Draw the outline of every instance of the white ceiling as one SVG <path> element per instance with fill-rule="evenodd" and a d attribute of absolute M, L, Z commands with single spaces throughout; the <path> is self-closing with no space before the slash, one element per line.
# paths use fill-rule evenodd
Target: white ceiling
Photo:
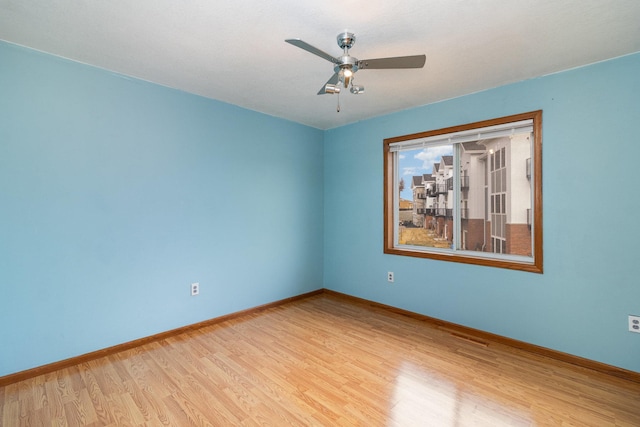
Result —
<path fill-rule="evenodd" d="M 84 63 L 326 130 L 364 119 L 640 51 L 640 0 L 404 0 L 395 2 L 375 0 L 228 0 L 0 0 L 0 39 Z M 333 64 L 283 41 L 287 38 L 299 38 L 332 55 L 342 55 L 335 39 L 338 33 L 345 30 L 354 31 L 357 41 L 349 53 L 359 59 L 424 54 L 428 58 L 424 69 L 398 70 L 359 70 L 355 81 L 366 88 L 364 95 L 340 94 L 341 112 L 336 113 L 337 95 L 315 95 L 333 73 Z"/>

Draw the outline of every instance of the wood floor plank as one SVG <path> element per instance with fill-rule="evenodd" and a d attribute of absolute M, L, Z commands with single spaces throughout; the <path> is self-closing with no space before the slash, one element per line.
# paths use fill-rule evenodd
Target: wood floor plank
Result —
<path fill-rule="evenodd" d="M 78 366 L 85 383 L 89 398 L 96 416 L 96 424 L 101 425 L 107 425 L 115 421 L 108 410 L 108 403 L 96 377 L 99 375 L 100 368 L 96 362 L 92 362 L 88 363 L 84 363 Z"/>
<path fill-rule="evenodd" d="M 0 422 L 2 426 L 40 425 L 59 426 L 417 426 L 640 426 L 640 384 L 496 343 L 473 339 L 399 313 L 357 303 L 329 294 L 321 294 L 240 316 L 103 357 L 15 383 L 0 387 Z"/>
<path fill-rule="evenodd" d="M 8 400 L 6 397 L 6 388 L 8 387 L 0 387 L 0 402 L 4 402 L 4 404 L 0 404 L 0 425 L 3 425 L 2 421 L 4 420 L 5 405 L 9 404 Z"/>

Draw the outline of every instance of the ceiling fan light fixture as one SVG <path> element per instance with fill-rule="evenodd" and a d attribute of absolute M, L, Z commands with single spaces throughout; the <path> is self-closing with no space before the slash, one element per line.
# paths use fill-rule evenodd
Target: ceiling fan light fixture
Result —
<path fill-rule="evenodd" d="M 365 89 L 364 86 L 354 85 L 352 85 L 350 89 L 350 92 L 353 94 L 363 94 Z"/>
<path fill-rule="evenodd" d="M 330 84 L 326 84 L 324 90 L 325 88 L 325 93 L 329 94 L 333 94 L 335 93 L 339 94 L 341 90 L 341 88 L 337 85 Z"/>
<path fill-rule="evenodd" d="M 354 73 L 350 67 L 344 67 L 340 68 L 339 74 L 339 78 L 343 83 L 345 88 L 347 88 L 348 87 L 350 83 Z"/>

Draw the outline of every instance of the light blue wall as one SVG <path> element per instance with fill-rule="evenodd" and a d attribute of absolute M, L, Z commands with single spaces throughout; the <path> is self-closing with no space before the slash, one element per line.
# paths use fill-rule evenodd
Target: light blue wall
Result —
<path fill-rule="evenodd" d="M 324 283 L 327 288 L 631 370 L 640 372 L 640 335 L 628 332 L 627 315 L 640 313 L 640 170 L 638 166 L 640 157 L 640 53 L 598 64 L 365 121 L 325 132 L 325 248 Z M 543 199 L 544 221 L 544 275 L 383 254 L 382 141 L 386 138 L 530 111 L 543 109 Z M 395 283 L 391 285 L 386 282 L 386 271 L 395 272 Z"/>
<path fill-rule="evenodd" d="M 323 131 L 75 63 L 0 42 L 0 376 L 27 369 L 321 288 L 323 258 Z M 201 296 L 191 298 L 188 285 L 193 281 L 201 282 Z"/>

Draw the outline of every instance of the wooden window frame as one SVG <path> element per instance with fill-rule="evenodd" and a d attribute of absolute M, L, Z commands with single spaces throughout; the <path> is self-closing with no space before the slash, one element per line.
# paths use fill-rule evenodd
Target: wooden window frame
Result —
<path fill-rule="evenodd" d="M 461 125 L 424 132 L 388 138 L 383 140 L 383 152 L 384 176 L 383 180 L 384 220 L 384 253 L 391 254 L 486 266 L 538 273 L 543 273 L 543 221 L 542 198 L 542 110 L 530 112 Z M 475 256 L 466 251 L 462 254 L 458 251 L 445 252 L 441 251 L 431 251 L 427 248 L 418 250 L 395 245 L 394 203 L 394 185 L 395 181 L 394 159 L 395 153 L 390 150 L 391 144 L 412 140 L 505 124 L 524 120 L 533 120 L 533 143 L 531 165 L 533 189 L 532 210 L 533 225 L 532 230 L 532 262 L 524 262 Z"/>

